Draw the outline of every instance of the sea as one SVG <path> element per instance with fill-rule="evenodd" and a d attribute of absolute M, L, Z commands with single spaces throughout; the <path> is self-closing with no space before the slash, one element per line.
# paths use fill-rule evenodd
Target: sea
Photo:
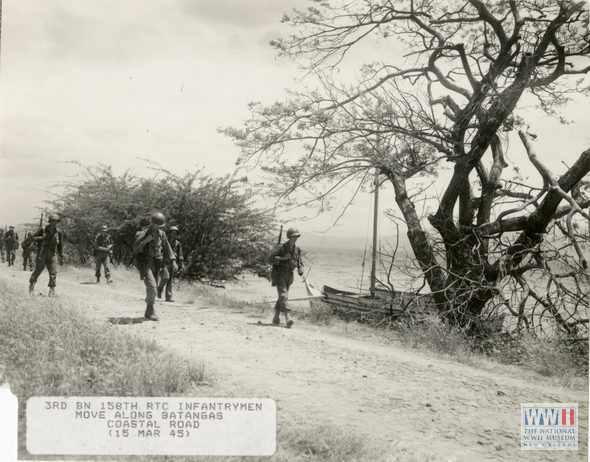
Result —
<path fill-rule="evenodd" d="M 302 246 L 304 266 L 304 275 L 308 283 L 312 286 L 321 290 L 324 285 L 357 293 L 362 290 L 367 292 L 370 285 L 371 259 L 370 250 L 333 248 L 307 249 Z M 252 302 L 259 302 L 276 299 L 276 288 L 272 287 L 270 281 L 250 275 L 244 275 L 238 283 L 232 283 L 225 286 L 227 294 L 237 299 Z M 413 281 L 410 273 L 406 271 L 390 271 L 389 279 L 397 290 L 408 290 L 420 282 Z M 295 280 L 289 294 L 291 299 L 307 296 L 306 286 L 302 279 L 295 274 Z M 385 268 L 389 267 L 389 263 L 382 261 L 378 261 L 377 268 L 377 279 L 384 281 L 388 280 Z M 403 266 L 406 262 L 397 262 Z"/>

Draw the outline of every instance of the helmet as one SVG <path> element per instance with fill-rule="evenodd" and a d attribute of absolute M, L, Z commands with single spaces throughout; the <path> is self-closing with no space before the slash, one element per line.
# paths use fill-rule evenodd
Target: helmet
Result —
<path fill-rule="evenodd" d="M 301 236 L 301 235 L 297 228 L 289 228 L 287 231 L 287 238 L 289 238 L 292 236 Z"/>
<path fill-rule="evenodd" d="M 48 221 L 56 220 L 56 221 L 60 222 L 60 216 L 54 213 L 50 213 L 48 217 Z"/>
<path fill-rule="evenodd" d="M 165 219 L 164 215 L 160 212 L 156 212 L 151 215 L 151 223 L 156 225 L 161 226 L 165 224 Z"/>
<path fill-rule="evenodd" d="M 10 225 L 12 226 L 9 226 L 9 229 L 14 229 L 14 226 Z"/>
<path fill-rule="evenodd" d="M 102 225 L 101 230 L 102 231 L 108 231 L 108 226 L 106 225 Z"/>
<path fill-rule="evenodd" d="M 172 226 L 169 228 L 169 232 L 174 231 L 178 232 L 179 231 L 178 227 L 173 225 L 174 226 Z"/>

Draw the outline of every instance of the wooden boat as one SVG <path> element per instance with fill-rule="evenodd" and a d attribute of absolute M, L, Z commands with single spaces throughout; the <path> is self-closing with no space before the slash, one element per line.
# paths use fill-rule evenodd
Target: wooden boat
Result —
<path fill-rule="evenodd" d="M 371 286 L 368 291 L 355 293 L 347 290 L 343 290 L 324 285 L 321 290 L 305 279 L 304 280 L 310 303 L 325 303 L 331 306 L 334 311 L 352 311 L 364 313 L 371 313 L 391 316 L 397 319 L 401 317 L 421 317 L 427 314 L 435 312 L 433 295 L 429 294 L 419 294 L 413 291 L 391 291 L 376 287 L 376 277 L 377 220 L 379 179 L 377 173 L 375 178 L 374 205 L 375 214 L 373 224 L 373 246 L 371 272 Z"/>
<path fill-rule="evenodd" d="M 434 301 L 431 294 L 416 294 L 412 292 L 390 291 L 379 289 L 375 290 L 375 294 L 373 297 L 369 292 L 365 295 L 324 285 L 321 290 L 321 295 L 313 295 L 313 292 L 308 291 L 309 297 L 311 303 L 325 303 L 331 306 L 335 312 L 341 311 L 346 312 L 352 311 L 367 314 L 376 314 L 390 316 L 396 319 L 401 318 L 412 318 L 421 317 L 434 312 Z"/>

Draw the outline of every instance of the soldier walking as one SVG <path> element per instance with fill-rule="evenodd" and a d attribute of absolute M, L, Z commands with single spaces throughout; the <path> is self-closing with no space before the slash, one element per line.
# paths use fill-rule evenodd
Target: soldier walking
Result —
<path fill-rule="evenodd" d="M 161 279 L 159 283 L 157 295 L 158 299 L 162 297 L 162 293 L 165 286 L 165 302 L 174 302 L 172 295 L 172 288 L 175 271 L 171 261 L 163 269 L 161 275 Z M 169 242 L 176 260 L 179 270 L 182 270 L 184 261 L 183 256 L 181 243 L 178 239 L 178 226 L 171 226 L 168 234 Z"/>
<path fill-rule="evenodd" d="M 149 226 L 137 233 L 133 248 L 134 253 L 138 254 L 140 276 L 143 280 L 146 288 L 146 308 L 144 317 L 150 320 L 159 321 L 155 312 L 154 305 L 156 298 L 159 276 L 160 272 L 166 265 L 171 264 L 174 271 L 178 270 L 176 262 L 176 258 L 164 231 L 160 229 L 165 223 L 165 218 L 163 214 L 159 212 L 154 212 L 151 217 Z"/>
<path fill-rule="evenodd" d="M 3 228 L 2 230 L 0 227 L 0 248 L 1 262 L 4 263 L 5 261 L 5 247 L 4 236 L 5 232 Z"/>
<path fill-rule="evenodd" d="M 14 226 L 10 226 L 8 231 L 4 234 L 4 241 L 6 249 L 8 264 L 8 266 L 13 266 L 16 254 L 16 250 L 18 249 L 19 245 L 19 241 L 18 234 L 14 231 Z"/>
<path fill-rule="evenodd" d="M 110 277 L 110 271 L 108 263 L 113 246 L 112 238 L 108 233 L 108 227 L 104 224 L 101 228 L 101 232 L 96 236 L 95 240 L 96 262 L 96 270 L 95 274 L 96 278 L 96 283 L 100 283 L 101 273 L 101 267 L 104 266 L 104 272 L 107 284 L 113 283 Z"/>
<path fill-rule="evenodd" d="M 63 262 L 63 235 L 61 230 L 56 227 L 61 220 L 57 214 L 50 214 L 48 218 L 49 224 L 41 228 L 33 234 L 33 238 L 37 244 L 37 252 L 36 267 L 29 280 L 29 292 L 33 293 L 38 278 L 46 265 L 49 273 L 49 296 L 53 296 L 56 286 L 57 264 L 61 265 Z"/>
<path fill-rule="evenodd" d="M 33 233 L 28 233 L 25 238 L 21 245 L 22 249 L 23 263 L 23 270 L 26 271 L 28 264 L 30 271 L 33 271 L 33 267 L 35 256 L 36 243 L 33 238 Z"/>
<path fill-rule="evenodd" d="M 291 328 L 293 321 L 289 319 L 289 314 L 290 310 L 288 304 L 289 289 L 294 281 L 293 271 L 296 267 L 299 275 L 303 276 L 303 263 L 301 257 L 301 250 L 296 243 L 301 234 L 296 228 L 290 228 L 287 232 L 287 241 L 283 243 L 279 243 L 271 253 L 269 259 L 273 265 L 271 273 L 272 286 L 277 286 L 278 299 L 275 305 L 275 313 L 272 322 L 275 324 L 280 324 L 280 314 L 283 313 L 287 327 Z"/>

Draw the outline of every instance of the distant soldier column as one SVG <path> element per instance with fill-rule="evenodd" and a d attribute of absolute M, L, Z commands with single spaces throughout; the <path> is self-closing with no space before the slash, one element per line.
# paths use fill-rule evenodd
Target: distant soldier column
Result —
<path fill-rule="evenodd" d="M 33 233 L 28 233 L 23 241 L 21 245 L 22 249 L 23 263 L 23 270 L 26 271 L 28 264 L 30 271 L 33 271 L 35 256 L 36 243 L 33 238 Z"/>
<path fill-rule="evenodd" d="M 97 283 L 100 283 L 101 273 L 101 267 L 104 266 L 104 272 L 107 284 L 113 283 L 110 277 L 110 270 L 108 264 L 110 253 L 112 251 L 113 245 L 112 239 L 108 232 L 108 227 L 104 224 L 101 228 L 101 232 L 96 236 L 95 240 L 96 262 L 96 270 L 95 274 Z"/>
<path fill-rule="evenodd" d="M 175 271 L 171 261 L 163 268 L 161 279 L 159 283 L 157 297 L 162 298 L 162 293 L 165 286 L 165 302 L 174 302 L 172 291 L 173 280 L 175 275 Z M 182 247 L 178 238 L 178 227 L 174 226 L 171 226 L 168 234 L 169 242 L 176 260 L 179 270 L 182 270 L 184 261 Z"/>
<path fill-rule="evenodd" d="M 36 267 L 29 280 L 29 292 L 33 293 L 38 278 L 46 265 L 49 273 L 49 296 L 53 296 L 56 285 L 57 264 L 63 264 L 63 235 L 61 230 L 56 227 L 61 220 L 57 214 L 49 214 L 49 225 L 42 227 L 33 234 L 33 238 L 37 244 L 37 252 Z"/>
<path fill-rule="evenodd" d="M 4 241 L 6 249 L 7 256 L 8 266 L 13 266 L 16 254 L 16 250 L 18 249 L 19 245 L 19 241 L 18 234 L 14 231 L 14 226 L 10 226 L 8 231 L 4 234 Z"/>
<path fill-rule="evenodd" d="M 165 217 L 161 212 L 156 212 L 151 215 L 150 225 L 137 233 L 135 241 L 133 245 L 133 250 L 138 256 L 138 265 L 140 272 L 140 277 L 144 282 L 146 289 L 146 309 L 143 317 L 158 322 L 158 318 L 155 312 L 154 305 L 156 298 L 159 274 L 162 269 L 166 265 L 171 261 L 174 271 L 177 271 L 176 258 L 169 243 L 165 232 L 159 228 L 165 225 Z"/>
<path fill-rule="evenodd" d="M 3 264 L 6 260 L 5 259 L 5 247 L 4 236 L 5 232 L 4 229 L 0 229 L 0 249 L 1 261 Z"/>

